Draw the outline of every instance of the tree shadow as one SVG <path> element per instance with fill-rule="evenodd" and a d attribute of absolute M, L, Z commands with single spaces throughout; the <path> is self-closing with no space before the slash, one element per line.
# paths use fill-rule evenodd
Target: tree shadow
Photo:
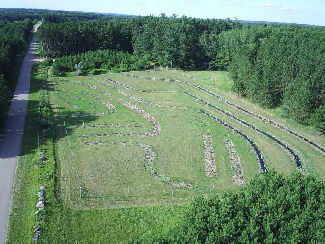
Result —
<path fill-rule="evenodd" d="M 48 92 L 53 92 L 60 91 L 56 89 L 57 81 L 49 82 L 47 80 L 47 69 L 40 64 L 36 64 L 32 70 L 31 83 L 24 127 L 24 130 L 15 128 L 23 128 L 23 122 L 21 122 L 21 118 L 11 120 L 9 126 L 10 131 L 5 131 L 5 133 L 0 139 L 0 159 L 28 155 L 40 151 L 43 146 L 49 143 L 55 143 L 65 137 L 72 134 L 75 129 L 75 125 L 79 125 L 85 123 L 89 123 L 98 119 L 99 116 L 90 114 L 86 116 L 73 116 L 76 114 L 85 114 L 85 111 L 78 109 L 72 111 L 50 104 L 48 97 Z M 16 100 L 18 109 L 26 105 L 26 100 Z M 25 116 L 25 114 L 16 114 L 13 116 Z"/>

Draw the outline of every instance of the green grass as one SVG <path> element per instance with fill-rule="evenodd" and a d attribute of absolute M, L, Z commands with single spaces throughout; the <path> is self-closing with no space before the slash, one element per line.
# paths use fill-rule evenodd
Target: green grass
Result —
<path fill-rule="evenodd" d="M 47 89 L 54 114 L 53 121 L 55 137 L 44 145 L 53 156 L 50 160 L 55 168 L 48 180 L 53 194 L 49 194 L 48 213 L 44 220 L 45 229 L 42 233 L 42 243 L 122 243 L 132 239 L 148 240 L 152 234 L 163 234 L 179 222 L 194 197 L 202 195 L 219 194 L 229 191 L 235 191 L 240 188 L 232 183 L 232 174 L 228 156 L 223 139 L 229 136 L 235 145 L 243 170 L 245 183 L 260 171 L 256 158 L 248 143 L 244 139 L 213 120 L 197 112 L 199 108 L 216 116 L 246 134 L 255 142 L 262 152 L 268 168 L 287 174 L 296 170 L 294 163 L 286 151 L 273 141 L 229 117 L 195 100 L 184 93 L 184 89 L 221 108 L 271 134 L 293 148 L 303 160 L 303 170 L 325 177 L 324 155 L 305 143 L 277 128 L 241 112 L 226 104 L 217 100 L 193 87 L 173 81 L 160 81 L 159 78 L 188 81 L 201 86 L 243 107 L 280 123 L 325 147 L 325 139 L 307 127 L 302 129 L 278 116 L 276 111 L 263 109 L 231 92 L 232 81 L 226 72 L 198 71 L 188 72 L 171 70 L 169 71 L 142 71 L 129 73 L 144 78 L 128 77 L 120 73 L 112 73 L 96 76 L 51 78 L 47 81 L 34 79 L 31 85 L 32 90 L 28 107 L 29 111 L 23 143 L 24 156 L 20 158 L 16 176 L 16 183 L 13 213 L 10 219 L 9 243 L 25 243 L 31 240 L 34 224 L 33 214 L 35 210 L 36 193 L 43 176 L 35 168 L 31 162 L 38 160 L 35 129 L 38 125 L 36 114 L 38 106 L 40 84 Z M 212 137 L 216 166 L 216 177 L 206 177 L 202 133 L 210 133 Z M 147 153 L 140 145 L 147 144 L 155 152 L 155 158 L 151 163 L 158 174 L 162 174 L 174 182 L 184 182 L 193 185 L 193 189 L 175 186 L 149 172 L 147 157 Z M 125 101 L 141 109 L 154 118 L 159 124 L 161 131 L 153 136 L 145 136 L 153 129 L 153 124 L 137 112 L 124 105 Z M 136 89 L 128 89 L 105 80 L 106 76 Z M 19 225 L 21 219 L 26 219 L 20 228 L 23 231 L 14 231 Z M 108 110 L 103 101 L 114 106 L 114 110 Z M 86 142 L 101 142 L 95 145 L 85 145 Z M 75 113 L 89 114 L 75 118 Z M 126 124 L 133 125 L 128 127 L 118 127 Z M 121 145 L 115 142 L 126 142 Z M 134 133 L 139 136 L 133 136 L 129 134 Z M 180 106 L 170 108 L 165 106 Z"/>

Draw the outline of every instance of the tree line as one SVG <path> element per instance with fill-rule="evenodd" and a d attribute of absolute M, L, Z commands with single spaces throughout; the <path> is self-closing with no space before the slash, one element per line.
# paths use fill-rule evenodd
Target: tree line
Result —
<path fill-rule="evenodd" d="M 133 55 L 127 52 L 120 51 L 114 50 L 96 50 L 74 55 L 64 56 L 60 58 L 57 58 L 53 64 L 53 75 L 58 76 L 64 76 L 66 72 L 70 72 L 75 71 L 79 75 L 84 75 L 88 73 L 94 74 L 98 74 L 104 71 L 110 70 L 120 72 L 135 70 L 140 70 L 147 69 L 152 65 L 149 61 L 139 56 Z"/>
<path fill-rule="evenodd" d="M 58 23 L 60 22 L 75 21 L 95 20 L 99 19 L 108 20 L 116 18 L 123 18 L 128 16 L 122 16 L 111 14 L 88 13 L 84 12 L 70 11 L 52 10 L 40 9 L 31 9 L 9 8 L 0 8 L 0 20 L 13 21 L 22 21 L 26 19 L 37 20 L 45 22 Z"/>
<path fill-rule="evenodd" d="M 325 27 L 309 27 L 294 25 L 266 25 L 244 26 L 239 23 L 228 20 L 207 20 L 183 17 L 179 18 L 162 16 L 163 17 L 147 17 L 116 19 L 109 21 L 100 20 L 56 23 L 45 23 L 39 28 L 38 36 L 42 49 L 42 55 L 50 57 L 59 57 L 97 50 L 117 50 L 133 54 L 151 63 L 163 66 L 192 69 L 229 70 L 230 74 L 234 81 L 234 89 L 239 95 L 249 98 L 265 107 L 274 108 L 281 106 L 286 115 L 302 124 L 314 124 L 319 131 L 325 132 L 325 83 L 324 79 L 325 67 L 324 63 L 325 35 Z"/>
<path fill-rule="evenodd" d="M 285 115 L 303 124 L 314 124 L 320 131 L 325 132 L 325 61 L 324 57 L 325 53 L 325 27 L 279 26 L 251 26 L 236 30 L 232 30 L 222 33 L 218 36 L 219 42 L 225 52 L 229 53 L 229 72 L 234 81 L 234 85 L 233 89 L 239 94 L 249 98 L 265 107 L 273 108 L 282 107 Z"/>
<path fill-rule="evenodd" d="M 23 21 L 10 22 L 8 21 L 0 21 L 0 111 L 1 117 L 7 111 L 9 102 L 11 99 L 15 84 L 14 76 L 15 77 L 14 71 L 14 67 L 17 61 L 17 55 L 21 54 L 28 44 L 29 37 L 30 37 L 33 25 L 32 20 L 27 19 Z"/>
<path fill-rule="evenodd" d="M 241 24 L 227 20 L 206 20 L 183 17 L 179 18 L 157 17 L 150 16 L 145 17 L 122 19 L 116 19 L 109 21 L 86 21 L 55 23 L 45 23 L 39 29 L 37 37 L 42 47 L 42 55 L 50 57 L 58 57 L 92 51 L 99 49 L 103 50 L 106 49 L 124 51 L 143 57 L 162 66 L 168 66 L 184 68 L 190 68 L 206 67 L 214 68 L 219 66 L 216 64 L 210 65 L 211 61 L 215 61 L 214 55 L 220 47 L 217 45 L 210 46 L 212 37 L 210 38 L 211 34 L 216 35 L 224 31 L 236 28 L 240 28 Z M 224 62 L 221 67 L 225 66 Z"/>

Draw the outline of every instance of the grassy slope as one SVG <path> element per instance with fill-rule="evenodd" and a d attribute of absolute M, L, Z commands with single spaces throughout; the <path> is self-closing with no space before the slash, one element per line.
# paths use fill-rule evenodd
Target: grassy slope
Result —
<path fill-rule="evenodd" d="M 85 123 L 134 123 L 141 126 L 137 128 L 105 128 L 105 133 L 134 131 L 141 132 L 148 131 L 151 126 L 147 121 L 118 103 L 81 86 L 72 85 L 57 78 L 50 83 L 56 82 L 59 97 L 51 85 L 50 100 L 57 107 L 62 107 L 61 111 L 56 110 L 57 138 L 55 146 L 56 156 L 62 163 L 57 170 L 60 179 L 57 183 L 59 189 L 58 202 L 54 201 L 46 221 L 46 229 L 42 234 L 42 243 L 113 243 L 124 242 L 133 237 L 148 236 L 153 233 L 163 233 L 177 223 L 187 209 L 187 204 L 178 205 L 168 204 L 157 206 L 116 208 L 119 204 L 126 205 L 154 203 L 161 198 L 166 202 L 180 203 L 184 199 L 203 193 L 201 191 L 175 190 L 171 196 L 171 186 L 156 180 L 142 169 L 143 151 L 134 146 L 127 146 L 127 153 L 120 156 L 125 151 L 125 147 L 100 145 L 87 148 L 83 146 L 77 137 L 86 133 L 103 133 L 100 129 L 81 129 L 75 130 L 74 125 L 81 124 L 84 119 L 72 118 L 71 114 L 74 110 L 62 101 L 62 97 L 66 96 L 64 90 L 76 90 L 98 95 L 116 106 L 118 112 L 90 119 Z M 221 126 L 191 110 L 186 111 L 158 108 L 138 103 L 129 100 L 154 116 L 163 128 L 158 138 L 138 138 L 124 137 L 125 140 L 144 142 L 153 146 L 157 153 L 157 160 L 154 164 L 158 170 L 177 179 L 188 180 L 210 189 L 214 187 L 220 192 L 235 188 L 231 182 L 231 173 L 226 151 L 223 144 L 223 137 L 229 135 L 235 144 L 243 166 L 245 180 L 251 179 L 258 170 L 254 157 L 247 143 L 241 138 L 229 132 Z M 31 240 L 34 222 L 33 216 L 39 179 L 31 162 L 38 160 L 38 154 L 35 150 L 37 141 L 36 127 L 38 122 L 34 112 L 38 109 L 39 83 L 33 79 L 31 86 L 31 94 L 24 138 L 24 156 L 20 158 L 16 176 L 16 186 L 13 210 L 10 220 L 9 243 L 25 243 Z M 265 156 L 278 171 L 287 173 L 294 170 L 294 166 L 287 163 L 289 158 L 280 148 L 259 135 L 204 106 L 179 93 L 141 93 L 118 88 L 134 96 L 162 104 L 172 104 L 199 107 L 217 115 L 247 133 L 265 149 Z M 231 81 L 225 72 L 191 72 L 193 82 L 204 86 L 245 107 L 284 123 L 297 130 L 295 126 L 273 115 L 273 111 L 265 111 L 230 93 Z M 290 138 L 280 131 L 241 114 L 201 93 L 201 97 L 229 110 L 236 115 L 289 141 L 298 148 L 309 163 L 309 170 L 323 177 L 325 171 L 320 164 L 323 157 L 300 141 Z M 210 132 L 213 138 L 218 178 L 211 180 L 204 176 L 203 150 L 201 133 Z M 132 201 L 117 202 L 117 198 L 94 199 L 80 198 L 78 187 L 79 182 L 75 174 L 76 167 L 81 174 L 81 179 L 88 187 L 99 194 L 113 195 L 114 192 L 128 197 L 127 186 L 136 197 Z M 120 74 L 109 74 L 109 76 L 131 86 L 147 89 L 178 90 L 172 83 L 148 81 L 125 77 Z M 139 75 L 161 77 L 183 77 L 183 71 L 170 71 L 166 72 L 134 72 Z M 103 90 L 109 89 L 89 77 L 66 78 L 68 80 L 78 80 L 95 85 Z M 316 136 L 306 128 L 298 131 L 324 146 L 325 142 L 323 137 Z M 91 105 L 76 99 L 72 102 L 87 112 L 92 110 Z M 97 100 L 90 98 L 97 111 L 101 111 L 105 109 Z M 123 140 L 122 138 L 93 138 L 89 140 Z M 64 135 L 62 115 L 66 124 L 69 136 Z M 109 90 L 112 95 L 128 100 L 114 91 Z M 141 187 L 141 182 L 147 182 L 150 188 Z M 74 154 L 77 159 L 72 159 L 69 143 Z M 104 76 L 95 76 L 96 79 L 102 80 Z M 123 175 L 116 178 L 116 172 Z M 273 158 L 280 152 L 279 158 Z M 280 164 L 281 160 L 287 164 Z M 117 162 L 128 162 L 123 164 Z M 196 91 L 188 88 L 192 92 Z M 185 75 L 184 80 L 188 79 Z"/>

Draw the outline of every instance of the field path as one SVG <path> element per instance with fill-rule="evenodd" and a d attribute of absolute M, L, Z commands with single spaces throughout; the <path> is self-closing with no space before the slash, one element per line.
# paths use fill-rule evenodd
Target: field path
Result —
<path fill-rule="evenodd" d="M 36 62 L 35 52 L 36 46 L 35 38 L 33 37 L 31 44 L 22 64 L 13 99 L 9 111 L 3 134 L 0 139 L 0 244 L 4 244 L 5 242 L 6 232 L 9 214 L 11 198 L 15 172 L 19 154 L 24 127 L 27 106 L 30 86 L 31 71 L 33 63 Z"/>

